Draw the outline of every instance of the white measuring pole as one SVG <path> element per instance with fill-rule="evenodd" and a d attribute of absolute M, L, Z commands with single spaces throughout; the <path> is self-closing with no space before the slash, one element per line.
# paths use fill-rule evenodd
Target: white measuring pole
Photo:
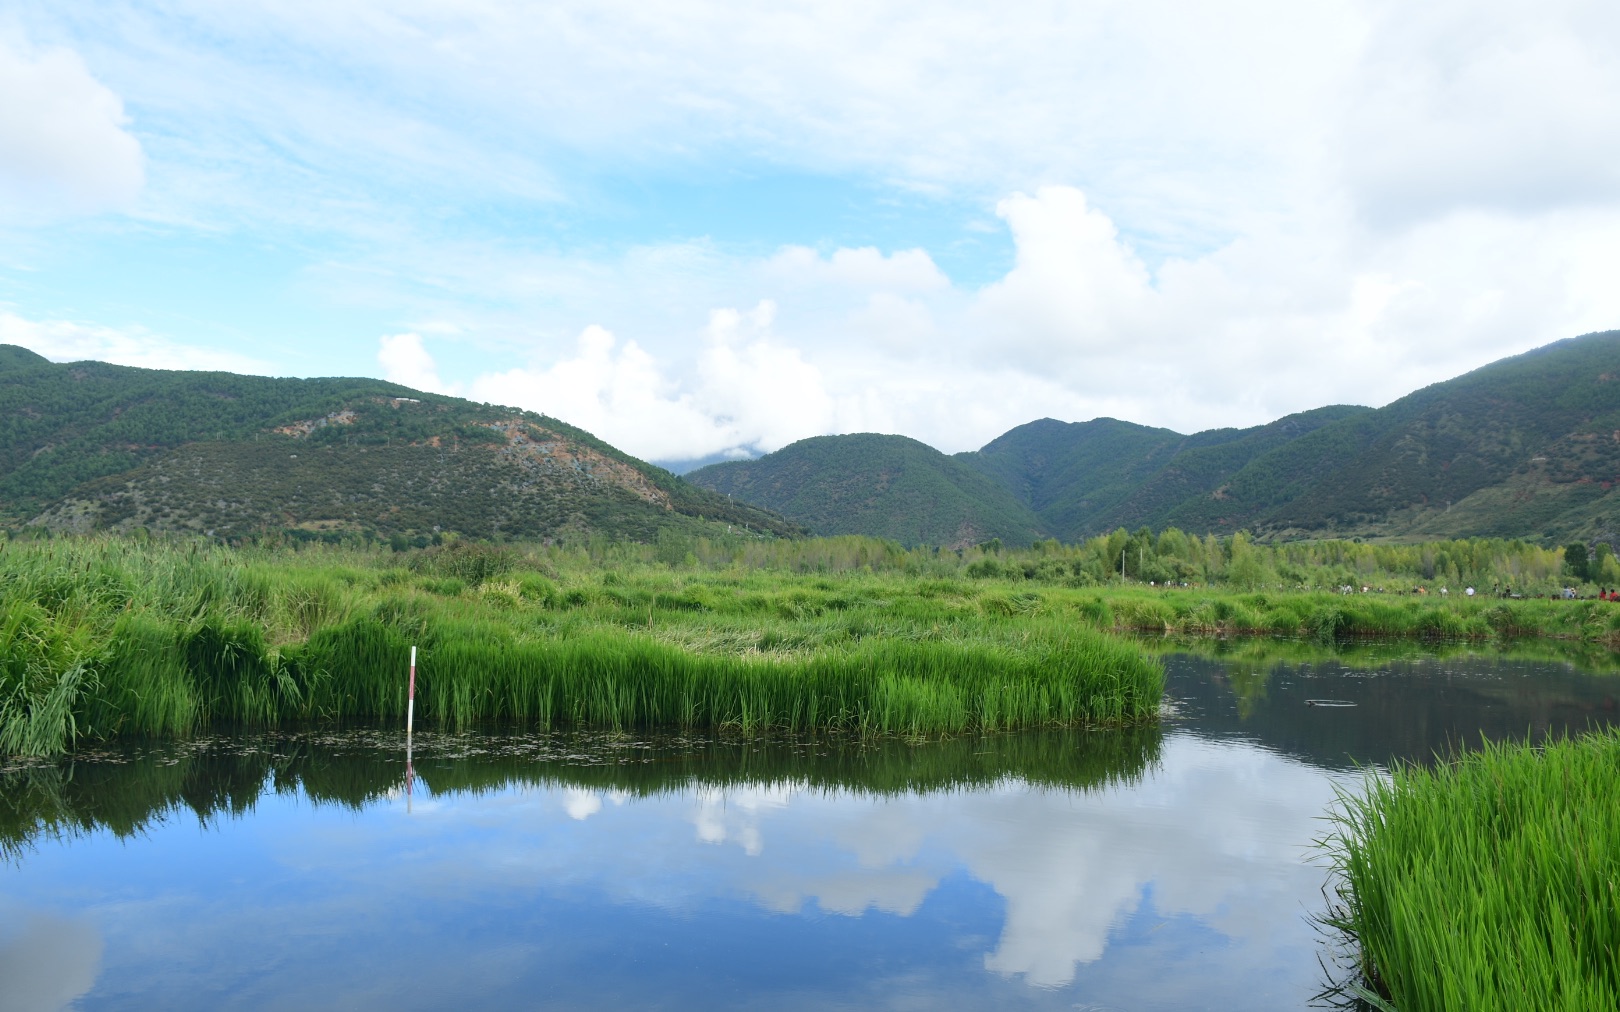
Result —
<path fill-rule="evenodd" d="M 414 699 L 416 668 L 417 648 L 412 645 L 410 659 L 408 695 L 407 726 L 407 735 L 408 745 L 412 734 L 414 714 Z"/>
<path fill-rule="evenodd" d="M 414 772 L 412 768 L 412 740 L 414 716 L 414 698 L 417 648 L 412 645 L 410 658 L 407 713 L 407 767 L 406 771 L 407 801 L 407 812 L 410 813 L 413 788 Z"/>

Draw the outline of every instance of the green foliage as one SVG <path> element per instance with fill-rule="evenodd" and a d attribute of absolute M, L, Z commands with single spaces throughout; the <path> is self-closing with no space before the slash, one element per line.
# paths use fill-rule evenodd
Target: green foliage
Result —
<path fill-rule="evenodd" d="M 1590 577 L 1589 563 L 1587 547 L 1583 542 L 1575 542 L 1566 546 L 1564 550 L 1564 561 L 1565 569 L 1574 580 L 1584 583 L 1588 581 Z"/>
<path fill-rule="evenodd" d="M 1077 540 L 1115 527 L 1176 525 L 1201 530 L 1235 530 L 1246 514 L 1234 510 L 1222 487 L 1255 459 L 1334 423 L 1369 413 L 1366 408 L 1334 406 L 1289 416 L 1256 428 L 1210 430 L 1189 436 L 1106 418 L 1076 424 L 1045 419 L 1012 429 L 978 451 L 956 455 L 958 459 L 997 480 L 1034 511 L 1047 529 L 1066 540 Z"/>
<path fill-rule="evenodd" d="M 1620 863 L 1620 732 L 1610 731 L 1538 747 L 1486 744 L 1481 751 L 1433 767 L 1402 766 L 1386 777 L 1369 776 L 1363 793 L 1342 793 L 1336 830 L 1326 843 L 1345 888 L 1346 907 L 1331 921 L 1358 940 L 1366 982 L 1401 1012 L 1437 1010 L 1579 1010 L 1620 1008 L 1620 903 L 1615 902 Z"/>
<path fill-rule="evenodd" d="M 651 541 L 666 527 L 706 533 L 728 526 L 747 536 L 796 536 L 802 529 L 758 508 L 720 496 L 635 459 L 561 420 L 362 379 L 290 379 L 137 369 L 92 362 L 55 365 L 17 348 L 0 357 L 0 524 L 16 525 L 38 519 L 57 530 L 182 530 L 234 541 L 271 536 L 307 540 L 385 540 L 398 550 L 424 546 L 446 530 L 486 539 L 592 536 Z"/>
<path fill-rule="evenodd" d="M 8 751 L 49 755 L 85 737 L 188 732 L 207 726 L 273 726 L 292 721 L 397 721 L 405 712 L 404 657 L 421 648 L 416 714 L 426 723 L 455 726 L 495 720 L 544 727 L 583 727 L 933 735 L 1087 723 L 1115 725 L 1149 720 L 1157 713 L 1163 670 L 1132 645 L 1075 626 L 1029 590 L 990 596 L 988 607 L 959 589 L 909 595 L 905 577 L 873 575 L 869 562 L 899 550 L 891 545 L 826 544 L 821 557 L 848 547 L 847 562 L 868 561 L 833 580 L 822 572 L 695 570 L 696 556 L 677 573 L 655 562 L 653 545 L 603 546 L 600 560 L 579 549 L 519 549 L 460 542 L 415 553 L 404 570 L 390 549 L 359 552 L 232 550 L 218 546 L 96 538 L 7 545 L 0 552 L 0 583 L 8 621 L 0 627 L 0 740 Z"/>
<path fill-rule="evenodd" d="M 809 440 L 755 461 L 694 471 L 696 480 L 803 521 L 819 532 L 848 532 L 964 547 L 993 535 L 1018 546 L 1048 534 L 1071 542 L 1141 525 L 1227 535 L 1244 529 L 1272 538 L 1331 533 L 1386 537 L 1511 537 L 1607 543 L 1620 534 L 1620 331 L 1566 340 L 1421 390 L 1378 410 L 1346 406 L 1323 407 L 1249 429 L 1220 429 L 1188 435 L 1105 418 L 1075 424 L 1043 419 L 1012 429 L 979 450 L 948 458 L 989 479 L 1002 495 L 973 487 L 929 449 L 898 437 L 863 435 Z M 1169 575 L 1143 568 L 1139 574 L 1126 559 L 1126 576 L 1147 580 Z M 1010 523 L 1017 537 L 995 529 Z"/>
<path fill-rule="evenodd" d="M 1045 534 L 1044 524 L 1008 490 L 960 461 L 907 437 L 865 433 L 804 439 L 757 460 L 729 462 L 696 469 L 685 476 L 691 483 L 780 513 L 802 523 L 817 535 L 857 534 L 894 540 L 908 546 L 924 544 L 964 547 L 994 539 L 1023 547 Z"/>

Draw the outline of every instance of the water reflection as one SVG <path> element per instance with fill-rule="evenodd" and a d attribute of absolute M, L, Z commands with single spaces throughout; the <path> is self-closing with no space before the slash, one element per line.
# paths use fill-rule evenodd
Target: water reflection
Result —
<path fill-rule="evenodd" d="M 0 990 L 0 1008 L 11 1010 L 57 1009 L 65 1007 L 90 989 L 96 977 L 103 951 L 103 940 L 95 924 L 86 918 L 69 918 L 23 909 L 0 898 Z"/>
<path fill-rule="evenodd" d="M 1340 770 L 1362 765 L 1386 765 L 1395 760 L 1428 761 L 1459 748 L 1476 747 L 1481 740 L 1541 740 L 1620 722 L 1620 674 L 1588 674 L 1572 663 L 1522 660 L 1464 651 L 1445 657 L 1324 656 L 1308 661 L 1270 657 L 1248 642 L 1232 652 L 1213 648 L 1202 655 L 1175 654 L 1166 658 L 1167 686 L 1180 722 L 1206 735 L 1254 740 L 1319 766 Z M 1324 698 L 1355 704 L 1346 708 L 1309 705 Z"/>
<path fill-rule="evenodd" d="M 1177 714 L 1162 727 L 1131 732 L 1026 734 L 923 743 L 417 734 L 409 792 L 399 737 L 365 732 L 224 737 L 178 746 L 123 749 L 0 773 L 0 1005 L 37 1008 L 76 1007 L 738 1007 L 1303 1008 L 1319 989 L 1321 939 L 1311 922 L 1326 876 L 1312 848 L 1336 786 L 1354 783 L 1353 763 L 1424 754 L 1466 733 L 1551 732 L 1603 716 L 1617 682 L 1552 665 L 1461 658 L 1268 664 L 1251 657 L 1171 657 L 1168 676 Z M 1310 698 L 1344 698 L 1359 705 L 1332 711 L 1303 705 Z"/>

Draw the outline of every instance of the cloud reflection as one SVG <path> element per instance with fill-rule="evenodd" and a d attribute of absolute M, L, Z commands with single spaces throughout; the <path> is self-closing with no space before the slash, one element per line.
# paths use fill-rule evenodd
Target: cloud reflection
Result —
<path fill-rule="evenodd" d="M 51 1012 L 66 1008 L 94 984 L 103 954 L 103 939 L 93 922 L 36 912 L 25 913 L 12 909 L 0 905 L 0 982 L 0 1010 L 7 1012 Z"/>
<path fill-rule="evenodd" d="M 812 905 L 824 913 L 856 917 L 869 910 L 910 917 L 947 876 L 962 875 L 989 886 L 1006 904 L 1000 936 L 982 957 L 984 969 L 1044 988 L 1073 983 L 1078 967 L 1105 959 L 1113 934 L 1151 898 L 1160 919 L 1190 918 L 1224 938 L 1234 965 L 1274 971 L 1279 952 L 1299 944 L 1302 920 L 1319 900 L 1323 874 L 1310 849 L 1333 798 L 1333 780 L 1320 770 L 1250 744 L 1172 735 L 1166 739 L 1161 767 L 1134 786 L 1082 793 L 1012 782 L 971 792 L 869 797 L 787 784 L 695 789 L 687 793 L 643 799 L 604 815 L 600 795 L 574 789 L 559 791 L 562 810 L 573 819 L 596 815 L 568 832 L 585 837 L 561 841 L 558 827 L 532 830 L 547 844 L 483 863 L 485 867 L 527 867 L 536 881 L 590 883 L 608 894 L 680 910 L 714 896 L 744 895 L 773 913 L 796 913 Z M 525 805 L 500 825 L 519 833 L 517 821 L 557 809 Z M 443 818 L 458 820 L 483 799 L 463 799 L 447 807 Z M 664 879 L 655 897 L 643 890 L 649 867 Z"/>

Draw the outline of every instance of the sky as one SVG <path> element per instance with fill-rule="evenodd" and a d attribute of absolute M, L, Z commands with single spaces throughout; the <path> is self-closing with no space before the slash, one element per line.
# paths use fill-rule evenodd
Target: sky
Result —
<path fill-rule="evenodd" d="M 1334 402 L 1373 405 L 1551 341 L 1620 325 L 1620 9 L 1614 2 L 1271 0 L 979 4 L 821 0 L 783 3 L 451 0 L 162 0 L 84 4 L 11 0 L 0 11 L 0 339 L 55 359 L 294 376 L 361 375 L 558 416 L 648 460 L 673 461 L 764 453 L 810 435 L 864 431 L 901 433 L 955 453 L 1035 418 L 1115 417 L 1184 431 L 1254 424 Z"/>

